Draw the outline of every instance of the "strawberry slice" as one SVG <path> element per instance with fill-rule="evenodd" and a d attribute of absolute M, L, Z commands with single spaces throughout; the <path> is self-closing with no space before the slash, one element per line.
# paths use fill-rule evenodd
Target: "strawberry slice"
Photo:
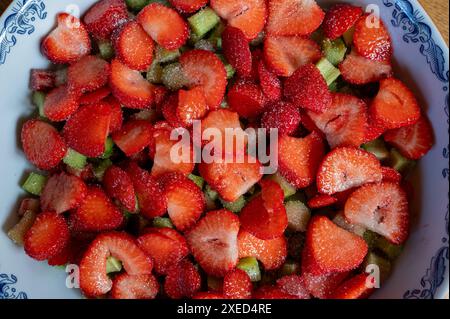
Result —
<path fill-rule="evenodd" d="M 142 11 L 140 11 L 137 17 L 137 21 L 141 24 L 143 28 L 152 38 L 156 42 L 167 50 L 174 50 L 180 48 L 187 40 L 189 36 L 189 30 L 187 25 L 183 18 L 174 10 L 159 3 L 151 3 L 145 7 Z"/>
<path fill-rule="evenodd" d="M 208 109 L 207 101 L 202 87 L 195 87 L 189 90 L 179 90 L 178 95 L 178 100 L 176 112 L 177 117 L 184 127 L 188 127 L 192 126 L 194 120 L 199 120 L 203 118 L 207 113 Z"/>
<path fill-rule="evenodd" d="M 120 211 L 111 201 L 100 187 L 94 186 L 89 186 L 86 196 L 75 212 L 70 215 L 70 221 L 74 228 L 79 231 L 92 232 L 97 232 L 117 229 L 123 223 L 124 219 L 123 215 Z"/>
<path fill-rule="evenodd" d="M 110 87 L 114 96 L 118 99 L 120 103 L 129 108 L 140 109 L 149 108 L 154 100 L 154 94 L 153 85 L 145 79 L 143 77 L 139 71 L 132 70 L 125 65 L 121 63 L 118 59 L 114 59 L 111 63 Z"/>
<path fill-rule="evenodd" d="M 273 239 L 265 240 L 260 239 L 245 231 L 246 230 L 241 230 L 238 236 L 239 258 L 254 257 L 258 259 L 263 265 L 265 270 L 270 270 L 277 269 L 282 266 L 287 256 L 287 242 L 284 235 Z"/>
<path fill-rule="evenodd" d="M 279 288 L 286 293 L 290 295 L 294 296 L 299 299 L 310 299 L 310 295 L 308 291 L 305 286 L 304 278 L 298 275 L 288 275 L 282 277 L 278 279 L 276 283 Z"/>
<path fill-rule="evenodd" d="M 257 289 L 253 295 L 254 300 L 255 299 L 274 299 L 278 300 L 283 299 L 298 299 L 294 296 L 289 294 L 277 286 L 273 286 L 265 285 L 261 286 Z"/>
<path fill-rule="evenodd" d="M 321 113 L 308 112 L 309 117 L 313 120 L 315 124 L 326 136 L 329 146 L 333 148 L 340 146 L 353 146 L 358 147 L 364 143 L 366 136 L 367 120 L 367 106 L 363 101 L 351 95 L 338 93 L 334 93 L 331 95 L 332 99 L 331 106 L 323 112 Z"/>
<path fill-rule="evenodd" d="M 200 289 L 201 285 L 201 279 L 200 275 L 198 271 L 190 261 L 186 260 L 182 260 L 177 264 L 170 269 L 168 274 L 165 279 L 164 285 L 164 289 L 166 293 L 169 297 L 173 299 L 190 298 Z"/>
<path fill-rule="evenodd" d="M 68 243 L 70 235 L 68 226 L 63 216 L 50 212 L 45 212 L 37 215 L 36 219 L 30 229 L 26 233 L 24 239 L 24 248 L 26 253 L 31 257 L 37 260 L 43 260 L 51 258 L 59 254 Z"/>
<path fill-rule="evenodd" d="M 92 104 L 99 102 L 110 95 L 111 93 L 110 87 L 106 85 L 92 92 L 89 92 L 84 94 L 78 99 L 78 103 L 81 105 Z"/>
<path fill-rule="evenodd" d="M 138 238 L 138 244 L 141 249 L 153 259 L 155 272 L 162 275 L 167 274 L 171 267 L 175 265 L 188 255 L 189 251 L 186 240 L 174 230 L 169 228 L 163 228 L 165 235 L 163 232 L 153 229 Z M 178 237 L 176 238 L 170 232 L 174 232 Z"/>
<path fill-rule="evenodd" d="M 250 51 L 250 46 L 245 34 L 238 28 L 231 26 L 227 26 L 222 34 L 222 44 L 224 55 L 227 60 L 234 68 L 237 71 L 238 75 L 244 77 L 249 76 L 252 70 L 252 55 Z"/>
<path fill-rule="evenodd" d="M 72 63 L 89 54 L 91 50 L 91 45 L 88 32 L 78 18 L 66 13 L 61 13 L 57 15 L 57 27 L 46 37 L 44 39 L 42 43 L 42 50 L 43 52 L 51 62 L 58 64 Z"/>
<path fill-rule="evenodd" d="M 83 20 L 89 32 L 95 37 L 101 39 L 109 39 L 110 36 L 115 29 L 127 21 L 129 17 L 125 1 L 121 0 L 100 0 L 91 7 L 84 16 Z"/>
<path fill-rule="evenodd" d="M 161 175 L 159 180 L 163 188 L 163 190 L 167 199 L 167 210 L 170 218 L 177 229 L 181 231 L 185 231 L 191 228 L 198 220 L 205 209 L 205 202 L 203 194 L 200 188 L 190 179 L 179 173 L 168 173 Z"/>
<path fill-rule="evenodd" d="M 350 54 L 346 56 L 345 60 L 339 64 L 339 68 L 341 73 L 344 80 L 352 84 L 360 85 L 369 84 L 367 83 L 377 82 L 382 79 L 392 76 L 393 72 L 392 66 L 390 61 L 375 61 L 371 60 L 359 55 L 353 49 Z"/>
<path fill-rule="evenodd" d="M 367 124 L 365 136 L 364 143 L 367 143 L 375 140 L 382 136 L 386 131 L 386 129 L 379 123 L 377 123 L 369 113 L 368 116 L 368 122 Z"/>
<path fill-rule="evenodd" d="M 178 10 L 184 13 L 193 13 L 197 11 L 208 3 L 208 0 L 169 0 L 170 4 L 176 8 Z"/>
<path fill-rule="evenodd" d="M 238 261 L 238 245 L 237 238 L 240 226 L 238 216 L 226 210 L 210 211 L 185 235 L 193 255 L 196 260 L 200 265 L 209 275 L 223 277 L 229 271 L 235 267 Z"/>
<path fill-rule="evenodd" d="M 300 113 L 297 108 L 292 105 L 291 103 L 279 101 L 270 106 L 267 107 L 267 111 L 262 115 L 261 122 L 261 127 L 268 130 L 272 128 L 278 130 L 279 135 L 291 135 L 295 133 L 300 125 L 301 119 Z"/>
<path fill-rule="evenodd" d="M 275 73 L 268 69 L 264 62 L 261 58 L 259 61 L 255 62 L 257 65 L 257 73 L 262 92 L 263 92 L 267 100 L 272 101 L 277 101 L 281 99 L 282 93 L 282 85 L 280 80 Z"/>
<path fill-rule="evenodd" d="M 331 295 L 328 299 L 367 299 L 374 290 L 373 288 L 368 288 L 367 283 L 368 275 L 364 273 L 355 276 L 349 279 L 340 285 Z"/>
<path fill-rule="evenodd" d="M 285 136 L 280 136 L 278 144 L 279 170 L 282 175 L 287 179 L 289 183 L 293 185 L 297 188 L 304 188 L 312 184 L 316 175 L 317 170 L 325 153 L 325 147 L 322 138 L 314 131 L 304 138 L 300 138 Z"/>
<path fill-rule="evenodd" d="M 374 155 L 361 149 L 349 147 L 341 147 L 335 149 L 326 155 L 321 164 L 317 174 L 317 188 L 320 193 L 325 194 L 332 195 L 336 193 L 345 191 L 362 185 L 368 183 L 380 182 L 382 179 L 382 172 L 380 163 Z"/>
<path fill-rule="evenodd" d="M 317 67 L 313 64 L 306 64 L 301 67 L 292 74 L 284 83 L 284 96 L 296 106 L 319 113 L 326 111 L 330 106 L 332 102 L 332 96 L 328 89 L 328 86 L 324 78 Z"/>
<path fill-rule="evenodd" d="M 40 198 L 40 202 L 42 210 L 51 212 L 62 213 L 78 207 L 85 197 L 87 193 L 87 187 L 81 178 L 63 172 L 53 175 L 49 178 L 44 187 Z"/>
<path fill-rule="evenodd" d="M 407 195 L 399 184 L 388 182 L 383 182 L 376 184 L 364 185 L 351 194 L 345 205 L 345 217 L 350 223 L 362 226 L 375 232 L 385 237 L 395 244 L 401 244 L 407 240 L 409 228 L 409 212 Z"/>
<path fill-rule="evenodd" d="M 327 299 L 348 276 L 349 272 L 341 272 L 333 273 L 326 275 L 316 275 L 309 272 L 303 272 L 302 275 L 303 281 L 307 289 L 313 297 L 323 299 Z"/>
<path fill-rule="evenodd" d="M 157 280 L 154 276 L 150 274 L 135 275 L 131 275 L 124 273 L 120 274 L 114 278 L 111 294 L 112 298 L 117 299 L 154 299 L 158 293 L 159 289 L 159 284 Z"/>
<path fill-rule="evenodd" d="M 368 251 L 368 247 L 365 241 L 360 237 L 341 228 L 324 216 L 314 216 L 309 223 L 305 244 L 305 248 L 310 254 L 310 261 L 314 266 L 313 273 L 321 275 L 336 272 L 343 272 L 352 270 L 358 267 L 363 261 Z"/>
<path fill-rule="evenodd" d="M 190 88 L 198 86 L 203 87 L 209 109 L 212 110 L 219 108 L 225 93 L 227 82 L 226 78 L 227 78 L 225 69 L 222 62 L 214 53 L 202 50 L 193 50 L 185 52 L 180 58 L 180 61 L 184 75 L 190 81 L 189 86 Z"/>
<path fill-rule="evenodd" d="M 325 14 L 318 4 L 313 0 L 269 0 L 269 17 L 267 27 L 267 31 L 269 35 L 280 35 L 284 36 L 297 35 L 308 35 L 315 31 L 322 23 Z"/>
<path fill-rule="evenodd" d="M 122 26 L 113 36 L 115 51 L 119 59 L 131 69 L 141 71 L 147 71 L 151 65 L 153 60 L 154 43 L 152 39 L 145 31 L 137 21 L 130 21 Z"/>
<path fill-rule="evenodd" d="M 403 83 L 399 80 L 394 78 L 389 78 L 380 81 L 380 90 L 370 106 L 369 110 L 375 121 L 381 125 L 388 129 L 393 129 L 415 124 L 417 123 L 421 116 L 420 108 L 413 92 Z"/>
<path fill-rule="evenodd" d="M 304 37 L 292 36 L 267 36 L 264 43 L 264 57 L 267 65 L 277 76 L 289 77 L 300 67 L 309 63 L 315 63 L 321 58 L 322 54 L 320 48 L 317 43 L 310 39 Z"/>
<path fill-rule="evenodd" d="M 266 1 L 262 0 L 248 0 L 244 2 L 237 0 L 211 0 L 210 4 L 213 10 L 222 18 L 228 22 L 228 25 L 241 29 L 249 40 L 256 38 L 259 33 L 263 30 L 266 20 L 267 14 Z"/>
<path fill-rule="evenodd" d="M 418 160 L 427 154 L 433 146 L 435 142 L 433 130 L 430 122 L 426 116 L 422 115 L 418 122 L 412 125 L 388 131 L 384 135 L 384 140 L 398 149 L 403 156 L 413 160 Z"/>
<path fill-rule="evenodd" d="M 332 40 L 336 39 L 340 37 L 347 31 L 356 23 L 363 13 L 362 8 L 348 4 L 335 4 L 326 12 L 322 27 L 324 33 L 326 37 Z"/>
<path fill-rule="evenodd" d="M 56 85 L 56 74 L 54 71 L 39 69 L 31 69 L 30 73 L 30 77 L 29 88 L 33 91 L 47 91 L 54 88 Z"/>
<path fill-rule="evenodd" d="M 227 160 L 227 156 L 223 155 L 222 159 L 215 158 L 213 164 L 201 163 L 198 168 L 201 175 L 210 186 L 219 193 L 222 199 L 229 202 L 235 202 L 240 196 L 244 194 L 255 184 L 262 178 L 261 169 L 261 165 L 256 158 L 249 155 L 243 154 L 242 157 L 243 160 L 241 164 L 236 159 L 235 155 L 231 160 Z"/>
<path fill-rule="evenodd" d="M 213 292 L 209 292 L 209 291 L 207 292 L 199 292 L 195 294 L 192 298 L 193 299 L 201 299 L 199 300 L 205 299 L 209 300 L 212 299 L 225 299 L 223 295 L 219 293 Z"/>
<path fill-rule="evenodd" d="M 240 81 L 230 88 L 227 95 L 227 101 L 231 109 L 235 111 L 242 117 L 247 118 L 251 118 L 256 117 L 263 113 L 265 105 L 265 98 L 259 86 L 253 83 L 242 81 Z"/>
<path fill-rule="evenodd" d="M 109 96 L 103 100 L 103 102 L 109 104 L 111 107 L 111 117 L 109 129 L 109 133 L 113 133 L 121 129 L 122 128 L 123 118 L 122 106 L 121 105 L 113 96 Z"/>
<path fill-rule="evenodd" d="M 87 56 L 82 58 L 78 61 L 70 66 L 67 73 L 67 80 L 69 87 L 72 91 L 79 91 L 84 93 L 94 91 L 102 87 L 107 84 L 110 71 L 109 63 L 102 59 L 98 57 L 94 56 Z"/>
<path fill-rule="evenodd" d="M 234 269 L 226 274 L 224 278 L 223 285 L 223 294 L 225 298 L 232 299 L 251 299 L 252 295 L 253 286 L 249 276 L 246 272 L 240 269 Z"/>
<path fill-rule="evenodd" d="M 161 111 L 163 116 L 170 126 L 174 128 L 180 128 L 184 126 L 182 122 L 180 120 L 177 114 L 178 102 L 178 97 L 175 93 L 167 98 L 166 102 L 162 104 Z"/>
<path fill-rule="evenodd" d="M 319 194 L 310 199 L 307 204 L 312 209 L 317 209 L 326 207 L 331 206 L 339 201 L 338 200 L 337 198 L 329 195 Z"/>
<path fill-rule="evenodd" d="M 382 167 L 382 177 L 383 175 L 382 181 L 385 182 L 390 182 L 398 184 L 400 184 L 402 180 L 402 175 L 396 170 L 390 167 Z"/>
<path fill-rule="evenodd" d="M 51 125 L 45 122 L 34 119 L 28 121 L 23 125 L 21 133 L 21 141 L 25 155 L 31 163 L 40 169 L 45 170 L 49 170 L 57 166 L 64 157 L 67 151 L 67 148 L 63 140 L 57 130 Z"/>
<path fill-rule="evenodd" d="M 106 273 L 106 265 L 108 257 L 113 256 L 121 261 L 127 274 L 132 276 L 143 275 L 150 275 L 152 270 L 152 261 L 137 245 L 134 238 L 127 234 L 122 232 L 109 232 L 98 235 L 94 241 L 88 247 L 80 263 L 80 288 L 85 295 L 91 297 L 95 297 L 103 295 L 107 293 L 111 290 L 113 283 Z"/>
<path fill-rule="evenodd" d="M 385 26 L 382 20 L 375 16 L 366 14 L 357 21 L 355 25 L 355 31 L 353 37 L 353 43 L 356 50 L 360 55 L 371 60 L 378 61 L 388 61 L 391 59 L 393 52 L 392 43 L 389 32 Z"/>
<path fill-rule="evenodd" d="M 151 140 L 153 136 L 153 130 L 152 126 L 148 121 L 142 120 L 130 120 L 124 124 L 120 130 L 112 134 L 112 138 L 115 144 L 129 157 L 135 155 L 141 151 L 150 144 Z"/>
<path fill-rule="evenodd" d="M 125 171 L 120 168 L 116 166 L 112 165 L 106 170 L 102 181 L 106 192 L 112 199 L 116 199 L 127 211 L 132 212 L 136 211 L 136 196 L 134 190 L 133 183 L 131 179 Z"/>
<path fill-rule="evenodd" d="M 52 121 L 58 122 L 66 120 L 78 109 L 79 105 L 77 101 L 78 97 L 78 92 L 70 89 L 69 85 L 62 85 L 62 86 L 55 88 L 48 93 L 45 99 L 43 107 L 43 112 L 45 116 Z"/>
<path fill-rule="evenodd" d="M 111 117 L 111 107 L 107 103 L 99 102 L 101 103 L 87 105 L 80 107 L 69 119 L 66 123 L 63 130 L 63 135 L 68 146 L 82 154 L 89 157 L 97 157 L 102 155 L 105 150 L 105 144 L 109 129 Z"/>

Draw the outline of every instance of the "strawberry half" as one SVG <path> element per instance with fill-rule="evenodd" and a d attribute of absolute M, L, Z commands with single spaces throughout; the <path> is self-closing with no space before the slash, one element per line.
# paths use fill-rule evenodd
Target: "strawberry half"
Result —
<path fill-rule="evenodd" d="M 316 175 L 317 170 L 325 153 L 325 147 L 322 138 L 314 131 L 304 138 L 299 138 L 286 136 L 282 136 L 279 138 L 278 147 L 279 169 L 280 173 L 287 179 L 289 183 L 293 185 L 297 188 L 304 188 L 312 184 Z"/>
<path fill-rule="evenodd" d="M 179 90 L 178 95 L 176 114 L 178 120 L 182 123 L 184 127 L 188 127 L 192 126 L 194 120 L 198 120 L 203 118 L 207 114 L 208 108 L 207 101 L 202 87 L 195 87 L 189 90 Z"/>
<path fill-rule="evenodd" d="M 391 182 L 393 183 L 400 184 L 402 180 L 402 175 L 396 170 L 390 167 L 384 167 L 383 165 L 382 170 L 382 174 L 383 176 L 382 181 L 385 182 Z"/>
<path fill-rule="evenodd" d="M 279 135 L 291 135 L 295 133 L 300 125 L 301 119 L 300 113 L 297 108 L 292 105 L 291 103 L 279 101 L 270 106 L 267 107 L 267 111 L 262 115 L 261 122 L 261 127 L 270 130 L 271 128 L 278 129 Z"/>
<path fill-rule="evenodd" d="M 360 225 L 377 233 L 385 237 L 395 244 L 401 244 L 407 240 L 409 229 L 409 214 L 408 201 L 406 193 L 398 183 L 385 182 L 376 184 L 364 185 L 351 194 L 345 205 L 345 216 L 347 220 L 353 224 Z"/>
<path fill-rule="evenodd" d="M 222 34 L 222 44 L 224 55 L 227 60 L 234 68 L 237 72 L 239 76 L 245 77 L 250 75 L 252 68 L 252 57 L 248 40 L 243 32 L 239 29 L 231 26 L 227 26 Z"/>
<path fill-rule="evenodd" d="M 56 74 L 54 71 L 39 69 L 31 69 L 30 73 L 30 77 L 29 88 L 33 91 L 47 91 L 54 88 L 56 85 Z"/>
<path fill-rule="evenodd" d="M 222 18 L 228 22 L 228 25 L 238 28 L 243 31 L 249 41 L 255 38 L 263 30 L 266 20 L 267 15 L 266 0 L 248 0 L 244 2 L 237 0 L 211 0 L 210 4 L 213 10 Z"/>
<path fill-rule="evenodd" d="M 308 291 L 305 286 L 304 278 L 298 275 L 288 275 L 282 277 L 278 279 L 276 283 L 279 288 L 286 293 L 290 295 L 294 296 L 299 299 L 310 299 L 310 295 Z"/>
<path fill-rule="evenodd" d="M 172 94 L 174 95 L 169 96 L 166 101 L 162 104 L 161 111 L 164 118 L 172 128 L 180 128 L 184 126 L 183 124 L 178 117 L 177 113 L 178 103 L 178 97 L 176 94 Z"/>
<path fill-rule="evenodd" d="M 382 172 L 380 163 L 374 155 L 361 149 L 349 147 L 342 147 L 335 149 L 326 155 L 321 164 L 317 174 L 317 188 L 320 193 L 325 194 L 332 195 L 336 193 L 345 191 L 362 185 L 368 183 L 380 182 L 382 179 Z"/>
<path fill-rule="evenodd" d="M 240 81 L 230 88 L 227 95 L 227 101 L 231 109 L 237 112 L 241 117 L 248 118 L 253 118 L 258 116 L 263 113 L 265 105 L 265 98 L 259 86 L 253 83 L 242 81 Z"/>
<path fill-rule="evenodd" d="M 152 126 L 148 121 L 142 120 L 130 120 L 122 126 L 120 130 L 117 131 L 112 134 L 112 138 L 115 144 L 129 157 L 134 155 L 138 153 L 142 150 L 149 145 L 153 137 L 153 130 Z"/>
<path fill-rule="evenodd" d="M 254 257 L 258 259 L 263 265 L 265 270 L 271 270 L 276 269 L 282 266 L 287 256 L 287 242 L 284 235 L 273 239 L 265 240 L 260 239 L 241 229 L 238 236 L 239 258 Z"/>
<path fill-rule="evenodd" d="M 312 33 L 322 24 L 325 14 L 318 4 L 313 0 L 269 0 L 269 17 L 267 27 L 267 31 L 269 35 L 280 35 L 284 36 L 297 35 L 308 35 Z"/>
<path fill-rule="evenodd" d="M 47 181 L 42 191 L 40 202 L 42 210 L 51 212 L 62 213 L 78 207 L 85 197 L 87 193 L 87 187 L 81 178 L 63 172 L 51 176 Z"/>
<path fill-rule="evenodd" d="M 126 172 L 117 166 L 111 165 L 105 172 L 102 180 L 106 193 L 112 198 L 117 200 L 127 211 L 132 212 L 136 211 L 136 197 L 134 189 L 132 180 Z"/>
<path fill-rule="evenodd" d="M 316 42 L 308 38 L 295 36 L 266 36 L 264 43 L 264 58 L 267 65 L 277 76 L 289 77 L 300 67 L 309 63 L 315 63 L 321 58 L 322 54 L 320 48 Z"/>
<path fill-rule="evenodd" d="M 326 37 L 332 40 L 336 39 L 340 37 L 347 31 L 356 23 L 363 13 L 362 7 L 353 6 L 349 4 L 335 4 L 326 12 L 322 27 L 324 33 Z"/>
<path fill-rule="evenodd" d="M 89 246 L 84 254 L 80 264 L 80 288 L 85 295 L 91 297 L 95 297 L 103 295 L 107 293 L 111 290 L 113 283 L 106 273 L 106 265 L 108 257 L 113 256 L 121 261 L 127 274 L 132 276 L 143 275 L 150 275 L 152 270 L 152 261 L 137 245 L 133 237 L 123 232 L 109 232 L 98 235 L 94 241 Z"/>
<path fill-rule="evenodd" d="M 316 298 L 327 299 L 348 276 L 349 272 L 339 272 L 326 275 L 316 275 L 309 272 L 303 272 L 302 275 L 303 281 L 307 290 L 311 293 L 310 294 Z"/>
<path fill-rule="evenodd" d="M 61 13 L 57 15 L 57 27 L 46 37 L 44 39 L 42 43 L 42 50 L 43 52 L 51 62 L 58 64 L 72 63 L 89 54 L 91 50 L 91 45 L 89 35 L 84 26 L 76 17 L 66 13 Z"/>
<path fill-rule="evenodd" d="M 307 203 L 309 207 L 313 209 L 317 209 L 330 206 L 338 202 L 338 198 L 328 195 L 319 194 L 310 199 Z"/>
<path fill-rule="evenodd" d="M 111 117 L 111 107 L 107 103 L 99 102 L 101 103 L 87 105 L 80 107 L 69 119 L 64 126 L 63 133 L 64 138 L 68 146 L 82 154 L 89 157 L 97 157 L 102 155 L 105 150 L 105 144 L 109 129 Z"/>
<path fill-rule="evenodd" d="M 113 96 L 109 96 L 103 100 L 103 102 L 109 104 L 111 107 L 111 117 L 109 129 L 109 133 L 113 133 L 121 129 L 122 128 L 123 120 L 123 116 L 122 107 L 120 103 Z"/>
<path fill-rule="evenodd" d="M 168 274 L 165 279 L 164 285 L 164 289 L 166 293 L 169 297 L 173 299 L 190 298 L 200 289 L 201 285 L 201 279 L 200 275 L 198 271 L 190 261 L 186 260 L 182 260 L 177 264 L 171 267 Z"/>
<path fill-rule="evenodd" d="M 111 294 L 112 298 L 117 299 L 154 299 L 158 293 L 159 289 L 159 284 L 157 280 L 154 276 L 150 274 L 136 275 L 131 275 L 124 273 L 120 274 L 114 278 Z"/>
<path fill-rule="evenodd" d="M 251 299 L 252 295 L 253 286 L 249 276 L 246 272 L 240 269 L 234 269 L 226 274 L 223 281 L 223 294 L 225 298 L 232 299 Z"/>
<path fill-rule="evenodd" d="M 368 275 L 364 273 L 355 276 L 349 279 L 340 285 L 331 295 L 328 299 L 367 299 L 374 290 L 373 288 L 367 288 Z"/>
<path fill-rule="evenodd" d="M 282 85 L 280 80 L 275 73 L 268 69 L 263 59 L 259 59 L 261 60 L 255 62 L 257 65 L 257 73 L 262 92 L 263 92 L 267 100 L 272 101 L 277 101 L 281 98 L 282 94 Z"/>
<path fill-rule="evenodd" d="M 83 93 L 97 90 L 107 84 L 110 71 L 109 63 L 99 57 L 93 56 L 86 56 L 70 66 L 67 73 L 67 80 L 70 90 Z"/>
<path fill-rule="evenodd" d="M 48 93 L 45 99 L 43 107 L 43 112 L 45 116 L 52 121 L 58 122 L 66 120 L 78 109 L 79 105 L 77 100 L 78 98 L 78 92 L 74 91 L 67 85 L 62 85 L 62 86 L 55 88 Z"/>
<path fill-rule="evenodd" d="M 21 141 L 25 155 L 31 163 L 40 169 L 45 170 L 49 170 L 57 166 L 62 160 L 67 152 L 67 148 L 63 140 L 57 130 L 51 125 L 45 122 L 34 119 L 28 121 L 23 125 L 21 133 Z"/>
<path fill-rule="evenodd" d="M 129 17 L 125 1 L 121 0 L 100 0 L 91 7 L 84 16 L 83 20 L 88 30 L 95 38 L 104 39 L 108 39 L 114 30 L 129 19 Z"/>
<path fill-rule="evenodd" d="M 277 286 L 273 286 L 265 285 L 261 286 L 257 289 L 253 295 L 254 300 L 255 299 L 274 299 L 278 300 L 283 299 L 298 299 L 294 296 L 289 294 Z"/>
<path fill-rule="evenodd" d="M 31 257 L 37 260 L 43 260 L 51 258 L 59 254 L 68 243 L 70 235 L 68 226 L 63 216 L 50 212 L 45 212 L 37 215 L 36 219 L 30 229 L 26 233 L 24 239 L 24 248 L 26 253 Z"/>
<path fill-rule="evenodd" d="M 237 237 L 240 225 L 238 216 L 226 210 L 210 211 L 185 235 L 193 255 L 196 260 L 200 265 L 209 275 L 223 277 L 229 271 L 235 267 L 238 261 L 238 244 Z"/>
<path fill-rule="evenodd" d="M 175 50 L 182 46 L 188 38 L 189 34 L 189 30 L 187 25 L 183 18 L 174 10 L 159 3 L 151 3 L 138 13 L 137 20 L 143 28 L 152 38 L 156 42 L 167 50 Z"/>
<path fill-rule="evenodd" d="M 176 8 L 178 10 L 184 13 L 193 13 L 197 11 L 208 3 L 208 0 L 169 0 L 170 4 Z"/>
<path fill-rule="evenodd" d="M 89 92 L 84 94 L 78 99 L 78 103 L 81 105 L 92 104 L 100 102 L 102 100 L 110 95 L 111 93 L 110 87 L 106 85 L 92 92 Z"/>

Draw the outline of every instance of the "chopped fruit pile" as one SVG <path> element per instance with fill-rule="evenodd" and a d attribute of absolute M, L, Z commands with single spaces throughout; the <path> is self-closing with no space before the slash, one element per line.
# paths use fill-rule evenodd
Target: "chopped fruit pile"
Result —
<path fill-rule="evenodd" d="M 20 221 L 7 234 L 33 258 L 54 265 L 78 264 L 81 291 L 86 297 L 131 298 L 260 299 L 365 298 L 373 292 L 365 266 L 378 264 L 383 281 L 389 276 L 390 268 L 408 237 L 411 190 L 406 178 L 416 162 L 432 149 L 434 142 L 432 127 L 412 91 L 392 71 L 393 44 L 385 24 L 376 17 L 363 14 L 363 8 L 338 3 L 324 11 L 314 0 L 99 0 L 80 19 L 65 13 L 57 14 L 55 27 L 42 41 L 42 52 L 53 65 L 48 70 L 32 69 L 30 83 L 37 115 L 22 126 L 21 141 L 26 158 L 39 170 L 28 175 L 22 188 L 30 194 L 19 206 Z M 270 139 L 270 148 L 279 162 L 273 175 L 263 176 L 264 161 L 250 151 L 251 139 L 247 127 L 278 131 L 278 140 Z M 223 135 L 208 134 L 212 130 L 223 134 L 233 129 L 232 149 Z M 191 136 L 200 122 L 200 141 Z M 204 154 L 214 155 L 213 161 L 206 161 Z"/>

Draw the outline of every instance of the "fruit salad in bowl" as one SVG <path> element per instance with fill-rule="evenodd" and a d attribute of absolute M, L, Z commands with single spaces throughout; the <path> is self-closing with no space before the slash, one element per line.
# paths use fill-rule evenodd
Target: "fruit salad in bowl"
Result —
<path fill-rule="evenodd" d="M 24 175 L 17 222 L 4 229 L 12 244 L 25 257 L 62 273 L 62 289 L 77 288 L 77 295 L 89 298 L 138 299 L 182 298 L 207 299 L 362 299 L 381 293 L 399 276 L 393 274 L 417 227 L 414 211 L 419 193 L 415 179 L 420 165 L 441 141 L 442 132 L 429 118 L 416 89 L 396 66 L 394 37 L 384 14 L 363 4 L 294 0 L 99 0 L 78 7 L 56 7 L 48 17 L 55 25 L 46 29 L 35 52 L 47 60 L 47 67 L 28 65 L 29 85 L 33 113 L 19 123 L 21 155 L 35 168 Z M 447 233 L 447 260 L 438 265 L 448 268 L 448 237 Z M 34 0 L 43 11 L 45 1 Z"/>

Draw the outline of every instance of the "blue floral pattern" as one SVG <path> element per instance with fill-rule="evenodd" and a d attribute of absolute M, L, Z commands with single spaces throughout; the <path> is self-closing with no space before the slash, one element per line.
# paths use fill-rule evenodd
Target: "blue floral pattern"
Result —
<path fill-rule="evenodd" d="M 24 292 L 17 292 L 16 288 L 14 288 L 14 286 L 17 282 L 18 281 L 16 276 L 11 274 L 9 277 L 7 274 L 0 274 L 0 299 L 28 299 L 27 294 Z"/>

